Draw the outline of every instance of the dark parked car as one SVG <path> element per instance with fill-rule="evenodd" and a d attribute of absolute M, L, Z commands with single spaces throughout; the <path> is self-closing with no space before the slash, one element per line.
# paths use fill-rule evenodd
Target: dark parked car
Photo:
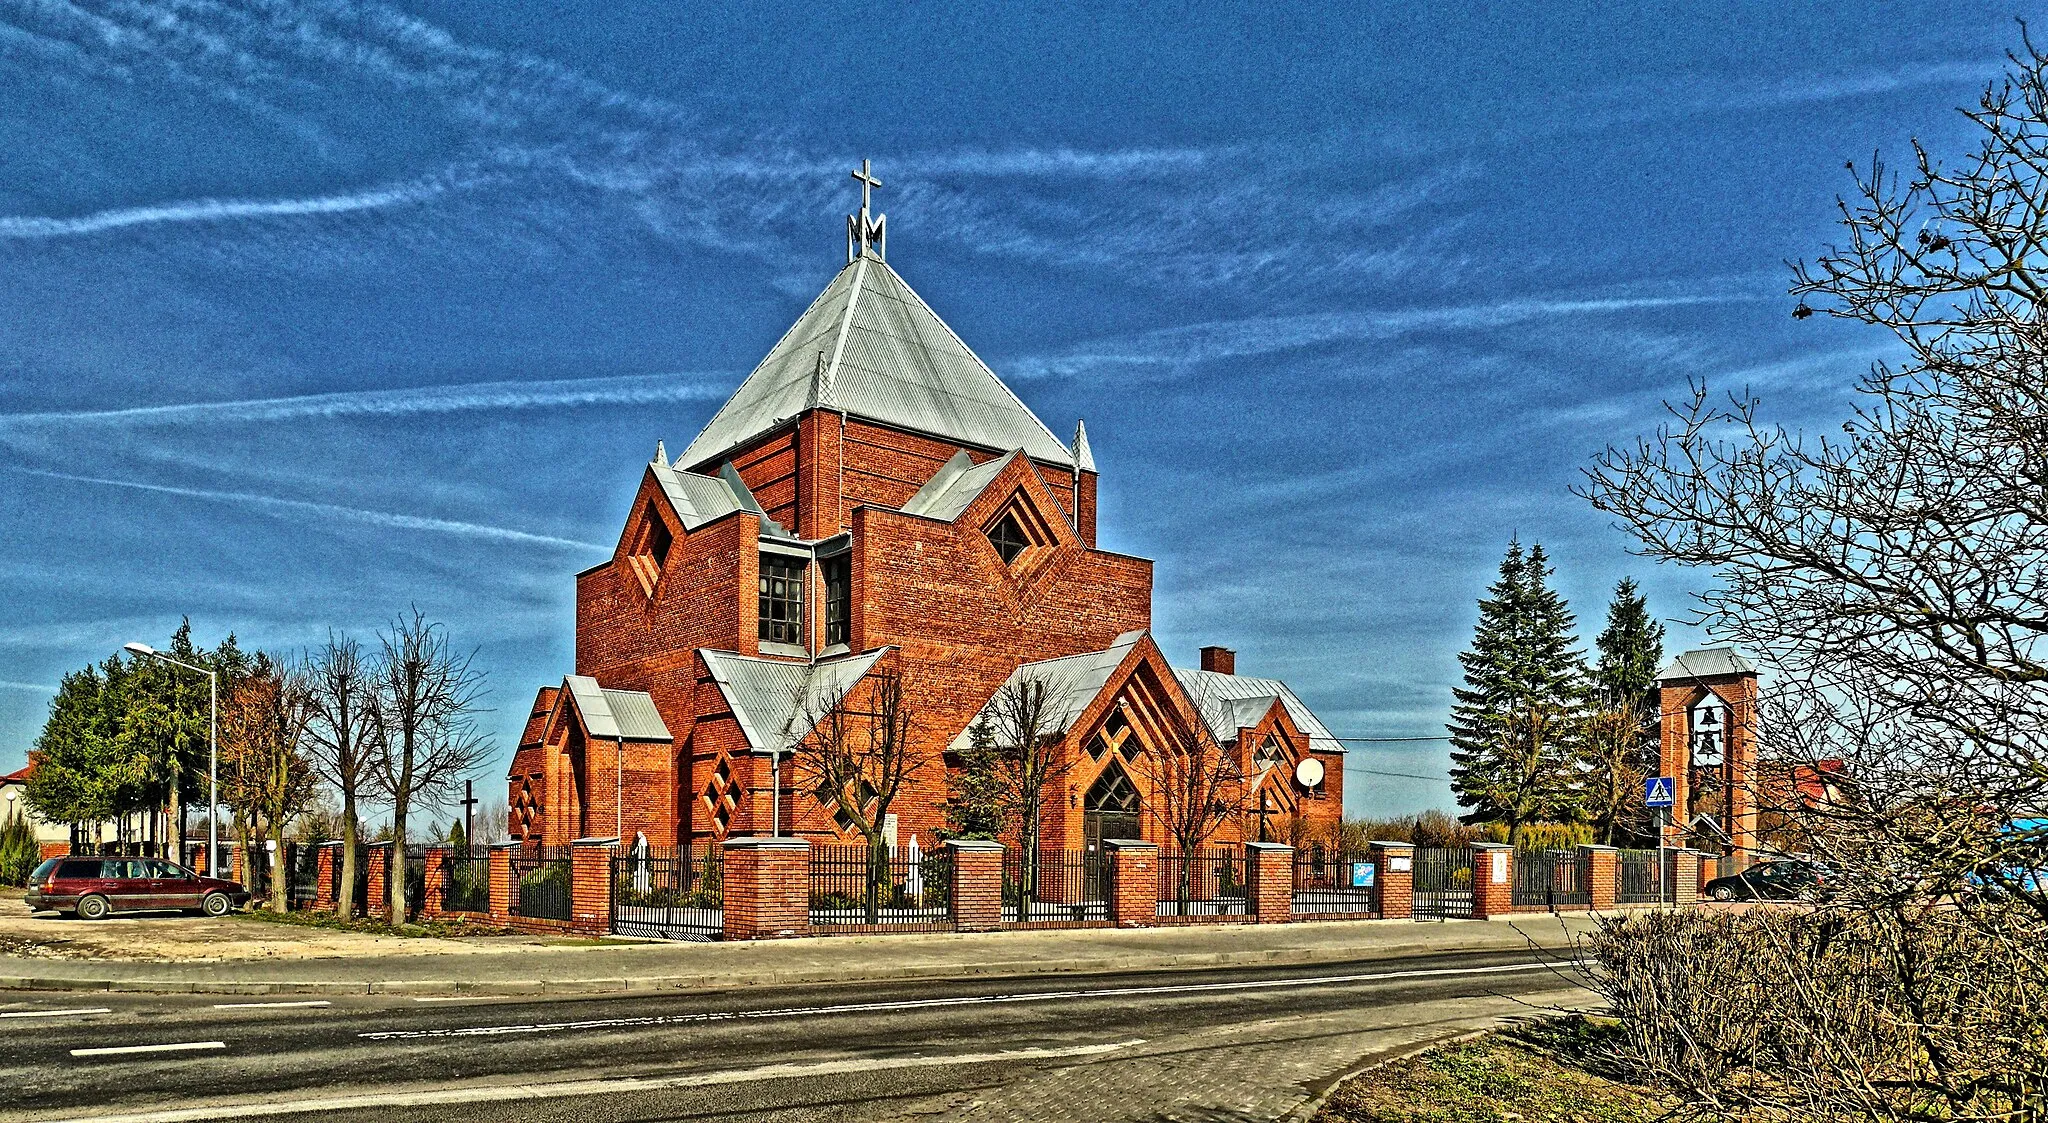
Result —
<path fill-rule="evenodd" d="M 1815 863 L 1798 860 L 1774 860 L 1759 863 L 1737 874 L 1709 880 L 1702 888 L 1704 895 L 1716 901 L 1747 900 L 1786 900 L 1811 898 L 1820 895 L 1827 882 L 1825 870 Z"/>
<path fill-rule="evenodd" d="M 102 919 L 114 911 L 196 910 L 210 916 L 222 916 L 247 902 L 250 893 L 237 882 L 201 876 L 178 864 L 162 859 L 127 857 L 66 857 L 47 859 L 32 874 L 25 900 L 30 909 L 68 912 L 89 920 Z"/>

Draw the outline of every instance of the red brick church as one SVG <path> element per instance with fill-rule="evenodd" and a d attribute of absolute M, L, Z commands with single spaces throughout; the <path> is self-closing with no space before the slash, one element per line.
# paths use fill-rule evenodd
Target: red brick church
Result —
<path fill-rule="evenodd" d="M 1199 669 L 1173 668 L 1150 634 L 1152 562 L 1097 548 L 1097 470 L 1084 426 L 1060 440 L 886 263 L 886 219 L 870 214 L 865 164 L 861 213 L 849 217 L 847 263 L 676 459 L 657 442 L 610 559 L 578 575 L 574 674 L 539 690 L 508 775 L 511 836 L 536 847 L 607 835 L 660 847 L 701 846 L 732 836 L 798 834 L 821 842 L 848 838 L 831 808 L 807 793 L 787 753 L 811 732 L 804 724 L 872 674 L 896 675 L 915 720 L 912 748 L 927 762 L 891 808 L 894 834 L 929 845 L 944 822 L 950 750 L 1006 681 L 1045 681 L 1061 692 L 1060 751 L 1069 762 L 1042 810 L 1044 845 L 1077 849 L 1104 837 L 1164 838 L 1138 758 L 1178 718 L 1206 729 L 1241 768 L 1244 811 L 1218 830 L 1215 842 L 1319 833 L 1333 828 L 1342 810 L 1342 746 L 1283 682 L 1235 675 L 1230 651 L 1205 647 Z"/>

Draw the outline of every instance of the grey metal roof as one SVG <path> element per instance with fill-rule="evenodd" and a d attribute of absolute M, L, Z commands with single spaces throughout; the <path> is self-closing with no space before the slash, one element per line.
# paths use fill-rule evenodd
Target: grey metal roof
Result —
<path fill-rule="evenodd" d="M 1010 456 L 1000 457 L 976 466 L 965 452 L 957 452 L 926 485 L 901 508 L 904 513 L 929 517 L 950 522 L 969 506 L 1018 453 L 1013 451 Z"/>
<path fill-rule="evenodd" d="M 713 679 L 726 699 L 751 747 L 764 750 L 784 750 L 808 731 L 794 728 L 802 717 L 821 713 L 837 703 L 890 649 L 885 647 L 872 652 L 809 663 L 779 661 L 708 649 L 699 649 Z"/>
<path fill-rule="evenodd" d="M 572 695 L 588 736 L 610 739 L 664 741 L 674 739 L 647 692 L 604 689 L 591 676 L 565 676 L 563 689 Z"/>
<path fill-rule="evenodd" d="M 1695 679 L 1748 674 L 1756 674 L 1757 667 L 1731 647 L 1690 650 L 1674 658 L 1658 675 L 1659 682 L 1691 681 Z"/>
<path fill-rule="evenodd" d="M 855 416 L 995 450 L 1024 449 L 1032 458 L 1071 467 L 1075 456 L 883 260 L 864 253 L 835 276 L 676 461 L 689 469 L 703 466 L 815 405 L 836 408 Z"/>
<path fill-rule="evenodd" d="M 1141 630 L 1120 634 L 1109 647 L 1099 651 L 1023 664 L 1016 668 L 1005 681 L 1005 686 L 1035 681 L 1045 683 L 1048 698 L 1060 704 L 1059 712 L 1047 714 L 1047 732 L 1064 732 L 1098 695 L 1112 674 L 1146 633 Z M 957 751 L 969 745 L 969 730 L 964 728 L 953 740 L 950 747 Z M 989 710 L 994 695 L 970 723 L 969 728 Z"/>
<path fill-rule="evenodd" d="M 1279 680 L 1229 674 L 1186 668 L 1173 668 L 1184 689 L 1202 711 L 1213 735 L 1220 740 L 1235 740 L 1239 728 L 1252 724 L 1266 712 L 1275 697 L 1280 701 L 1297 727 L 1308 736 L 1315 751 L 1339 753 L 1344 751 L 1343 745 L 1285 683 Z"/>

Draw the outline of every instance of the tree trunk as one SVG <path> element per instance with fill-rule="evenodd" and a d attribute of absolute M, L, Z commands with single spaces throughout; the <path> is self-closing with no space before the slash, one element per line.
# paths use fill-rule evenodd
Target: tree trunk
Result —
<path fill-rule="evenodd" d="M 865 921 L 869 924 L 879 923 L 879 912 L 882 887 L 889 882 L 889 850 L 886 839 L 878 832 L 869 837 L 869 848 L 866 892 L 865 897 Z"/>
<path fill-rule="evenodd" d="M 353 789 L 343 790 L 342 827 L 343 847 L 340 866 L 340 884 L 336 897 L 338 914 L 344 921 L 355 917 L 355 887 L 358 874 L 358 851 L 360 832 L 355 809 L 355 797 Z"/>
<path fill-rule="evenodd" d="M 406 919 L 404 874 L 405 868 L 408 807 L 405 800 L 394 801 L 392 824 L 393 839 L 387 864 L 385 912 L 387 923 L 395 926 L 403 923 Z"/>
<path fill-rule="evenodd" d="M 271 864 L 271 909 L 275 914 L 287 913 L 295 870 L 289 844 L 280 836 L 276 841 L 276 858 Z"/>

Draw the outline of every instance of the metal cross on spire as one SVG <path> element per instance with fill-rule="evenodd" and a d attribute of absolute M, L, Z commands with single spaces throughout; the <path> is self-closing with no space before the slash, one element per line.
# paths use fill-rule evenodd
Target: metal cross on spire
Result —
<path fill-rule="evenodd" d="M 877 258 L 886 258 L 886 215 L 871 215 L 871 189 L 882 186 L 882 181 L 872 175 L 870 161 L 864 158 L 860 168 L 851 172 L 851 178 L 862 184 L 861 208 L 858 215 L 848 215 L 848 262 L 852 262 L 872 248 Z"/>

